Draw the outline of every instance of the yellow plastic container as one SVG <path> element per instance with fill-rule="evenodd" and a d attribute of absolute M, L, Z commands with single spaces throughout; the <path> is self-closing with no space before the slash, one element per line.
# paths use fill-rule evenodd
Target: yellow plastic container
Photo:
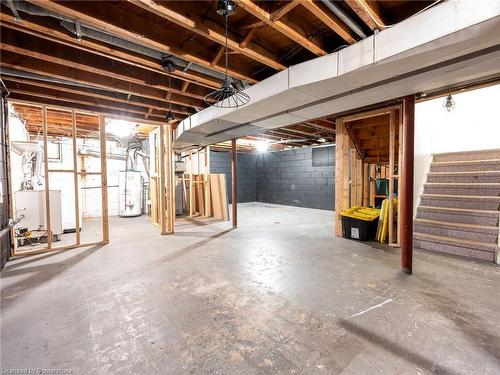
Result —
<path fill-rule="evenodd" d="M 360 206 L 354 206 L 341 212 L 341 216 L 346 217 L 357 219 L 365 221 L 372 221 L 376 219 L 380 216 L 380 209 L 373 208 Z"/>

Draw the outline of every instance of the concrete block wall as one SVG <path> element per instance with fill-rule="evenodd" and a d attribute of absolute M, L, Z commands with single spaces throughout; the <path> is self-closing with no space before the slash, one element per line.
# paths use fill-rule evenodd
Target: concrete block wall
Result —
<path fill-rule="evenodd" d="M 335 150 L 334 146 L 313 149 L 310 147 L 278 152 L 270 152 L 257 155 L 258 160 L 257 165 L 258 172 L 257 201 L 261 202 L 329 210 L 334 210 L 334 198 Z M 314 164 L 313 161 L 313 151 L 314 153 Z"/>
<path fill-rule="evenodd" d="M 335 150 L 334 146 L 317 148 L 304 148 L 278 152 L 270 152 L 259 154 L 238 154 L 238 201 L 242 203 L 256 201 L 260 202 L 330 210 L 334 210 L 334 196 Z M 229 198 L 231 202 L 231 177 L 230 152 L 211 152 L 211 173 L 225 173 Z"/>
<path fill-rule="evenodd" d="M 237 162 L 238 184 L 238 202 L 242 203 L 249 202 L 255 202 L 257 195 L 257 175 L 256 164 L 257 162 L 256 155 L 252 154 L 238 153 Z M 210 154 L 210 167 L 211 173 L 222 173 L 226 174 L 226 180 L 229 203 L 232 203 L 231 178 L 231 156 L 230 152 L 218 152 L 212 151 Z"/>

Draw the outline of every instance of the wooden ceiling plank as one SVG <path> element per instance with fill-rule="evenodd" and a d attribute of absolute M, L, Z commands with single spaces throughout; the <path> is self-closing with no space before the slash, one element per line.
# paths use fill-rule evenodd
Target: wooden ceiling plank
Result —
<path fill-rule="evenodd" d="M 174 55 L 180 58 L 200 65 L 208 68 L 212 68 L 220 72 L 225 74 L 225 68 L 216 66 L 211 67 L 209 61 L 184 51 L 182 53 L 175 48 L 156 41 L 146 36 L 137 34 L 133 31 L 129 30 L 124 27 L 120 27 L 92 16 L 65 6 L 61 3 L 49 0 L 26 0 L 36 5 L 64 16 L 68 17 L 85 25 L 111 34 L 117 37 L 125 39 L 138 44 L 146 46 L 164 53 Z M 257 81 L 248 75 L 229 69 L 228 74 L 233 77 L 239 79 L 244 80 L 250 83 L 256 83 Z"/>
<path fill-rule="evenodd" d="M 235 0 L 235 3 L 247 12 L 251 14 L 284 35 L 315 54 L 319 56 L 327 55 L 327 52 L 320 47 L 280 20 L 273 22 L 271 19 L 271 15 L 250 0 Z"/>
<path fill-rule="evenodd" d="M 127 0 L 135 5 L 147 11 L 152 12 L 157 15 L 208 39 L 225 46 L 226 40 L 225 33 L 222 27 L 218 27 L 214 22 L 212 25 L 199 25 L 199 23 L 179 13 L 152 0 Z M 228 36 L 227 41 L 228 48 L 238 52 L 252 59 L 279 71 L 286 69 L 286 66 L 277 61 L 275 56 L 266 51 L 259 51 L 255 48 L 244 48 L 240 47 L 238 42 Z"/>
<path fill-rule="evenodd" d="M 352 36 L 349 28 L 338 19 L 337 19 L 332 15 L 330 15 L 325 12 L 312 0 L 300 0 L 302 5 L 310 12 L 316 16 L 320 20 L 333 31 L 348 43 L 351 44 L 355 43 L 356 41 Z"/>

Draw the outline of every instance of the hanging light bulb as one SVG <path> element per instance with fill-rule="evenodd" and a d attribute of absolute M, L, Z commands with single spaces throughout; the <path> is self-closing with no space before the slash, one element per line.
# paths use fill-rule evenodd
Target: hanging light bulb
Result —
<path fill-rule="evenodd" d="M 167 123 L 175 120 L 175 117 L 172 111 L 171 104 L 171 73 L 175 70 L 175 66 L 173 62 L 167 56 L 163 56 L 165 57 L 162 57 L 162 66 L 164 70 L 168 73 L 168 81 L 169 103 L 169 111 L 167 112 L 166 119 Z"/>
<path fill-rule="evenodd" d="M 233 1 L 229 0 L 219 0 L 218 5 L 217 13 L 224 17 L 225 23 L 225 75 L 221 85 L 220 89 L 211 92 L 204 97 L 204 100 L 207 104 L 222 108 L 237 108 L 249 102 L 251 98 L 244 92 L 239 90 L 233 83 L 228 75 L 228 17 L 235 13 L 235 5 Z"/>
<path fill-rule="evenodd" d="M 170 109 L 167 113 L 166 118 L 167 122 L 170 122 L 175 120 L 175 117 L 172 111 Z"/>
<path fill-rule="evenodd" d="M 452 97 L 450 93 L 446 98 L 444 103 L 443 104 L 443 108 L 444 108 L 449 112 L 453 109 L 455 108 L 455 102 Z"/>

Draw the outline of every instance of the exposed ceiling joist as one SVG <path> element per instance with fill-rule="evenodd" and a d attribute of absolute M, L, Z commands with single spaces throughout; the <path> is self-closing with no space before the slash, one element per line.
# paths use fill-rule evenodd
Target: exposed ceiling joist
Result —
<path fill-rule="evenodd" d="M 333 31 L 346 41 L 347 43 L 352 44 L 356 42 L 356 41 L 351 35 L 349 28 L 342 23 L 336 16 L 332 14 L 328 14 L 322 9 L 312 0 L 300 0 L 302 5 L 319 19 L 327 26 Z"/>
<path fill-rule="evenodd" d="M 206 60 L 186 51 L 181 51 L 176 48 L 157 41 L 149 37 L 138 34 L 124 27 L 118 26 L 66 6 L 57 2 L 48 0 L 44 1 L 40 0 L 26 0 L 31 3 L 82 23 L 84 25 L 106 32 L 133 42 L 138 43 L 167 54 L 170 54 L 220 72 L 225 73 L 224 67 L 211 66 L 209 61 Z M 228 74 L 233 77 L 253 83 L 258 82 L 248 75 L 229 69 Z"/>
<path fill-rule="evenodd" d="M 146 109 L 150 108 L 167 112 L 169 109 L 168 105 L 162 106 L 156 105 L 149 103 L 145 103 L 141 101 L 123 99 L 116 96 L 104 95 L 94 91 L 90 92 L 79 88 L 73 88 L 62 85 L 48 83 L 32 80 L 2 75 L 2 79 L 5 81 L 9 88 L 14 88 L 16 84 L 25 84 L 34 87 L 43 88 L 51 90 L 56 90 L 63 92 L 84 96 L 86 96 L 90 99 L 100 99 L 108 101 L 141 107 Z M 183 115 L 190 115 L 191 113 L 181 109 L 179 109 L 174 106 L 171 110 L 175 113 Z"/>
<path fill-rule="evenodd" d="M 381 29 L 387 28 L 385 24 L 377 13 L 366 0 L 344 0 L 354 12 L 373 30 L 377 29 Z"/>
<path fill-rule="evenodd" d="M 84 38 L 79 42 L 65 33 L 50 27 L 24 19 L 22 23 L 17 23 L 13 17 L 0 11 L 0 19 L 2 26 L 8 28 L 46 39 L 64 45 L 105 57 L 131 65 L 152 71 L 161 74 L 166 75 L 161 66 L 160 62 L 153 59 L 130 53 L 123 52 L 115 48 L 110 47 L 103 43 Z M 209 88 L 218 88 L 220 85 L 220 81 L 212 77 L 193 71 L 187 71 L 178 69 L 171 73 L 176 78 Z"/>
<path fill-rule="evenodd" d="M 234 0 L 238 5 L 246 11 L 256 17 L 282 34 L 319 56 L 327 55 L 327 52 L 294 29 L 294 28 L 279 20 L 274 23 L 271 19 L 271 14 L 267 12 L 251 1 L 249 0 Z"/>
<path fill-rule="evenodd" d="M 167 7 L 150 0 L 127 0 L 140 8 L 149 11 L 153 11 L 157 15 L 206 38 L 222 45 L 225 45 L 226 39 L 223 28 L 212 22 L 206 20 L 201 24 Z M 244 48 L 240 47 L 238 42 L 229 37 L 227 39 L 228 48 L 238 52 L 252 59 L 279 71 L 287 68 L 277 60 L 271 53 L 256 45 Z"/>
<path fill-rule="evenodd" d="M 271 14 L 270 18 L 272 22 L 276 22 L 277 21 L 286 14 L 292 10 L 298 5 L 300 4 L 300 0 L 292 0 L 288 2 L 283 6 L 277 10 L 272 13 Z"/>

